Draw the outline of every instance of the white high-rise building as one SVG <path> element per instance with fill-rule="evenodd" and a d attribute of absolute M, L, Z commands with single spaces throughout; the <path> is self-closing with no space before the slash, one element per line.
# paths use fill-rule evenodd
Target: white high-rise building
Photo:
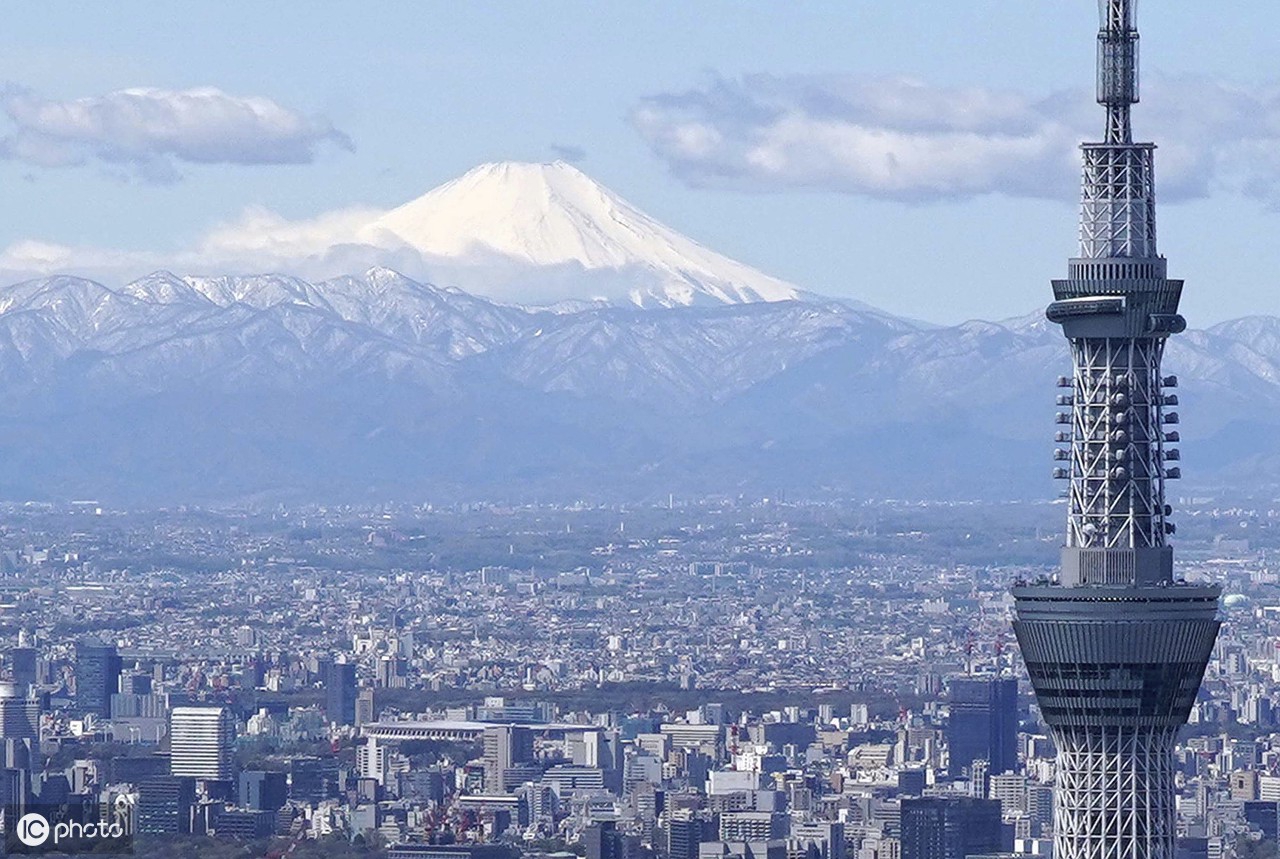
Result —
<path fill-rule="evenodd" d="M 39 740 L 40 714 L 40 705 L 37 699 L 19 695 L 13 683 L 0 682 L 0 739 L 24 739 Z"/>
<path fill-rule="evenodd" d="M 380 744 L 376 738 L 370 736 L 362 746 L 356 748 L 356 766 L 360 777 L 374 779 L 380 784 L 385 784 L 387 772 L 387 750 L 385 746 Z"/>
<path fill-rule="evenodd" d="M 171 758 L 171 774 L 177 776 L 189 776 L 202 779 L 228 779 L 232 777 L 234 726 L 230 712 L 222 707 L 176 707 L 171 711 L 169 734 Z"/>

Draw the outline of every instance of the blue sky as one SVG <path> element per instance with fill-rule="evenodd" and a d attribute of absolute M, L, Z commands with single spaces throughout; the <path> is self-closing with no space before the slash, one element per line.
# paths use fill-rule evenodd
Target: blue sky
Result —
<path fill-rule="evenodd" d="M 810 289 L 855 297 L 896 312 L 941 322 L 1014 316 L 1039 307 L 1074 249 L 1075 197 L 1058 142 L 1014 171 L 994 165 L 989 181 L 951 192 L 948 176 L 895 190 L 838 164 L 759 173 L 724 151 L 684 161 L 663 136 L 691 114 L 718 133 L 752 135 L 759 108 L 807 106 L 851 90 L 901 96 L 888 82 L 910 79 L 922 94 L 949 104 L 956 93 L 1006 94 L 1013 104 L 988 115 L 976 133 L 988 142 L 1027 124 L 1073 135 L 1082 115 L 1100 129 L 1101 112 L 1090 104 L 1096 10 L 1088 0 L 915 0 L 912 4 L 844 1 L 796 3 L 693 2 L 397 3 L 40 4 L 10 15 L 0 35 L 0 77 L 9 96 L 1 174 L 7 204 L 0 208 L 0 249 L 29 239 L 67 247 L 174 255 L 255 205 L 297 220 L 356 205 L 389 208 L 488 160 L 543 160 L 581 152 L 580 168 L 653 215 L 711 247 Z M 1252 313 L 1279 313 L 1280 154 L 1269 145 L 1280 136 L 1275 50 L 1280 40 L 1280 8 L 1260 0 L 1241 0 L 1228 16 L 1201 4 L 1149 2 L 1140 5 L 1147 98 L 1135 115 L 1138 135 L 1168 129 L 1171 192 L 1161 210 L 1161 246 L 1175 275 L 1189 279 L 1183 308 L 1194 326 Z M 263 99 L 280 115 L 247 130 L 240 149 L 218 150 L 225 137 L 171 145 L 116 129 L 108 142 L 58 136 L 41 110 L 83 98 L 112 109 L 111 94 L 140 87 L 167 94 L 212 87 L 232 100 Z M 1229 87 L 1232 112 L 1207 126 L 1182 114 L 1215 103 L 1213 87 Z"/>

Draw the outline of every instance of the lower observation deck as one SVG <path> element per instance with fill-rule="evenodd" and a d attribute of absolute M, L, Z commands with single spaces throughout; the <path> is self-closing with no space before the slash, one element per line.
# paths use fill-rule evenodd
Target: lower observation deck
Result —
<path fill-rule="evenodd" d="M 1095 726 L 1177 728 L 1186 722 L 1219 629 L 1218 600 L 1221 590 L 1217 585 L 1093 586 L 1066 587 L 1050 584 L 1015 586 L 1016 618 L 1013 625 L 1044 720 L 1052 727 Z"/>

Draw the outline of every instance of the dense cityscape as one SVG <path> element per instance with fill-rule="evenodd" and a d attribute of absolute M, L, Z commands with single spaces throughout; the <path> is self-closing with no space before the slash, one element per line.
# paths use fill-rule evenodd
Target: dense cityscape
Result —
<path fill-rule="evenodd" d="M 952 505 L 672 498 L 647 507 L 475 505 L 129 512 L 93 503 L 12 505 L 2 512 L 6 684 L 0 704 L 5 743 L 4 804 L 11 812 L 54 804 L 126 816 L 141 855 L 224 855 L 320 850 L 391 856 L 472 857 L 573 854 L 594 858 L 899 859 L 930 855 L 920 841 L 948 832 L 957 855 L 1048 855 L 1052 834 L 1053 745 L 1039 717 L 1009 624 L 1012 584 L 1055 575 L 1061 508 L 1058 504 Z M 1186 499 L 1179 544 L 1182 576 L 1224 583 L 1228 618 L 1178 750 L 1178 845 L 1187 858 L 1232 855 L 1275 840 L 1280 810 L 1280 713 L 1274 712 L 1280 661 L 1271 643 L 1280 629 L 1280 507 Z"/>
<path fill-rule="evenodd" d="M 10 21 L 23 36 L 0 52 L 42 85 L 9 74 L 1 96 L 0 170 L 13 168 L 0 278 L 25 277 L 0 293 L 0 853 L 175 859 L 1280 859 L 1280 509 L 1275 472 L 1280 320 L 1248 318 L 1189 329 L 1180 270 L 1157 247 L 1156 143 L 1134 130 L 1141 81 L 1137 0 L 1098 0 L 1091 96 L 1058 82 L 1048 96 L 995 86 L 1001 74 L 1057 74 L 1045 40 L 1019 30 L 1051 12 L 1003 12 L 936 29 L 950 3 L 879 19 L 863 4 L 769 11 L 617 7 L 417 4 L 350 10 L 254 3 L 220 16 L 178 12 L 133 34 L 128 14 L 81 9 L 58 29 L 55 11 Z M 1179 225 L 1202 275 L 1231 285 L 1259 255 L 1238 203 L 1275 204 L 1276 87 L 1257 91 L 1171 68 L 1156 76 L 1154 120 L 1178 200 L 1236 197 Z M 672 182 L 720 201 L 693 217 L 796 266 L 824 243 L 856 249 L 802 287 L 720 254 L 649 215 L 582 172 L 589 137 L 594 158 L 659 203 Z M 969 316 L 1041 258 L 1039 217 L 1079 177 L 1077 240 L 1043 313 L 984 323 Z M 405 203 L 409 164 L 529 147 L 542 136 L 554 162 L 487 161 Z M 1049 463 L 1032 470 L 1034 383 L 1056 404 Z M 964 223 L 904 218 L 929 202 L 987 212 Z M 897 315 L 853 298 L 889 272 Z M 1058 18 L 1052 54 L 1078 63 L 1075 21 Z M 791 214 L 744 200 L 802 190 L 808 202 Z M 1181 407 L 1188 407 L 1188 459 L 1206 466 L 1184 490 Z M 706 25 L 700 85 L 687 84 L 696 33 Z M 920 76 L 957 43 L 941 87 Z M 321 172 L 362 151 L 366 174 Z M 627 150 L 645 151 L 666 169 L 647 178 Z M 177 213 L 194 205 L 218 220 L 202 231 Z M 101 194 L 104 179 L 166 196 Z M 1189 317 L 1229 298 L 1212 283 Z M 1221 33 L 1185 31 L 1228 58 Z M 53 220 L 65 222 L 59 242 L 33 238 Z M 591 136 L 577 114 L 613 117 Z M 844 71 L 820 73 L 823 42 Z M 252 165 L 263 186 L 226 181 Z M 1091 97 L 1097 130 L 1078 143 Z M 79 170 L 61 192 L 47 173 Z"/>

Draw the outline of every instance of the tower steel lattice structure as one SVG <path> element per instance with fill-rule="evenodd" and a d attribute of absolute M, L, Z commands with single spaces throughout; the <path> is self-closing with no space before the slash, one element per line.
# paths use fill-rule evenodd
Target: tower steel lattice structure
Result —
<path fill-rule="evenodd" d="M 1084 144 L 1079 257 L 1070 260 L 1067 279 L 1053 281 L 1054 298 L 1046 317 L 1062 326 L 1073 356 L 1073 376 L 1059 378 L 1055 477 L 1067 481 L 1068 512 L 1060 575 L 1051 582 L 1016 585 L 1014 628 L 1044 721 L 1050 726 L 1058 749 L 1054 818 L 1054 859 L 1173 859 L 1175 853 L 1174 754 L 1177 733 L 1188 717 L 1219 629 L 1217 585 L 1191 585 L 1175 578 L 1169 536 L 1174 531 L 1165 483 L 1180 477 L 1176 377 L 1160 375 L 1165 340 L 1186 329 L 1178 307 L 1183 281 L 1170 279 L 1156 245 L 1154 144 L 1133 142 L 1130 115 L 1139 98 L 1136 0 L 1099 0 L 1102 23 L 1098 38 L 1097 101 L 1107 110 L 1104 142 Z"/>

